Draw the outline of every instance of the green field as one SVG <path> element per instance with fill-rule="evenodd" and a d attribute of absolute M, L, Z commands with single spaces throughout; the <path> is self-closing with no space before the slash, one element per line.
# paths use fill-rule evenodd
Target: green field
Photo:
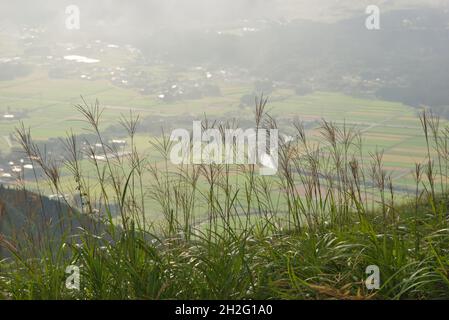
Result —
<path fill-rule="evenodd" d="M 237 77 L 226 79 L 216 71 L 212 77 L 205 77 L 206 68 L 200 67 L 195 68 L 179 67 L 164 63 L 140 64 L 136 54 L 127 52 L 122 48 L 92 52 L 101 62 L 92 67 L 88 65 L 73 65 L 70 76 L 57 79 L 49 78 L 49 70 L 53 65 L 49 62 L 43 63 L 35 57 L 26 57 L 28 63 L 34 65 L 33 70 L 28 76 L 9 81 L 0 81 L 0 116 L 9 111 L 25 114 L 20 120 L 30 129 L 34 140 L 45 141 L 50 138 L 63 137 L 71 130 L 76 134 L 86 133 L 86 124 L 74 106 L 83 103 L 81 96 L 89 103 L 94 103 L 97 98 L 103 110 L 101 125 L 102 130 L 117 124 L 121 115 L 127 115 L 131 109 L 142 119 L 151 118 L 157 121 L 188 118 L 202 119 L 206 116 L 210 119 L 235 119 L 248 122 L 254 118 L 253 106 L 241 106 L 241 96 L 254 93 L 254 82 Z M 303 96 L 296 95 L 293 89 L 285 85 L 277 87 L 270 93 L 267 111 L 277 119 L 280 133 L 291 134 L 292 120 L 298 119 L 307 123 L 307 132 L 313 144 L 322 141 L 321 119 L 334 122 L 339 127 L 353 127 L 363 132 L 363 160 L 365 169 L 369 168 L 371 159 L 370 153 L 384 149 L 384 168 L 391 173 L 395 184 L 404 188 L 413 187 L 413 180 L 410 174 L 416 163 L 424 160 L 427 151 L 416 109 L 401 104 L 366 98 L 360 98 L 334 92 L 316 92 Z M 178 99 L 169 103 L 160 99 L 157 91 L 174 83 L 190 86 L 195 81 L 219 87 L 221 94 L 194 99 Z M 116 86 L 110 79 L 110 70 L 116 70 L 116 66 L 126 67 L 128 75 L 142 72 L 149 88 L 158 88 L 151 94 L 143 95 L 136 87 Z M 0 118 L 0 151 L 5 158 L 19 144 L 10 138 L 20 121 Z M 150 142 L 157 138 L 148 134 L 138 133 L 134 140 L 138 151 L 152 164 L 163 165 L 162 159 Z M 0 58 L 23 54 L 21 45 L 13 46 L 10 38 L 1 34 L 0 43 L 11 49 L 0 54 Z M 98 189 L 94 167 L 88 160 L 83 160 L 83 166 L 93 192 Z M 74 189 L 72 178 L 67 170 L 62 170 L 61 183 L 69 194 Z M 146 198 L 146 208 L 153 208 L 154 215 L 159 216 L 159 210 L 152 199 Z M 96 79 L 88 80 L 77 77 L 75 73 L 93 75 Z M 49 195 L 54 192 L 43 183 L 40 189 Z M 54 54 L 66 54 L 57 45 Z M 145 185 L 151 185 L 151 176 L 145 178 Z M 197 211 L 200 215 L 206 209 L 198 205 Z M 205 181 L 199 181 L 201 187 L 207 188 Z M 299 189 L 301 183 L 297 181 Z"/>
<path fill-rule="evenodd" d="M 80 95 L 90 103 L 98 99 L 104 109 L 102 122 L 104 128 L 117 123 L 119 114 L 127 114 L 129 110 L 134 110 L 141 118 L 153 116 L 162 117 L 189 115 L 202 119 L 205 113 L 209 118 L 235 117 L 239 119 L 251 119 L 253 111 L 248 107 L 243 109 L 239 107 L 241 95 L 250 92 L 251 85 L 220 83 L 222 95 L 195 100 L 186 100 L 169 103 L 160 101 L 156 96 L 144 96 L 135 90 L 116 87 L 106 81 L 62 80 L 51 80 L 42 72 L 36 72 L 27 78 L 13 81 L 0 82 L 0 113 L 5 113 L 8 107 L 12 110 L 27 110 L 27 116 L 22 121 L 32 129 L 33 138 L 40 140 L 45 140 L 51 137 L 63 137 L 71 128 L 76 133 L 81 133 L 85 126 L 73 106 L 82 102 Z M 324 119 L 350 127 L 354 126 L 363 132 L 365 152 L 368 160 L 368 152 L 378 149 L 385 149 L 384 158 L 387 168 L 401 171 L 401 179 L 407 170 L 411 170 L 416 162 L 422 161 L 426 150 L 416 109 L 397 103 L 357 98 L 330 92 L 318 92 L 305 96 L 298 96 L 288 89 L 277 89 L 270 96 L 269 110 L 277 118 L 283 121 L 281 125 L 296 117 L 304 121 L 318 120 L 314 128 L 309 130 L 310 135 L 319 135 L 319 120 Z M 0 148 L 4 152 L 8 153 L 9 145 L 3 137 L 13 132 L 19 122 L 3 120 L 0 123 Z M 149 151 L 148 137 L 142 135 L 137 138 L 139 150 Z"/>

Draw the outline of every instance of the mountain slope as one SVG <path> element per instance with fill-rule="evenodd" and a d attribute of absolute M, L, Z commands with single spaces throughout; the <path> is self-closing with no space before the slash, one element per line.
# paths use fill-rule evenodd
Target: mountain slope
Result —
<path fill-rule="evenodd" d="M 0 186 L 0 258 L 7 256 L 10 250 L 22 251 L 24 247 L 31 247 L 35 250 L 43 245 L 50 245 L 52 247 L 57 247 L 61 241 L 68 242 L 70 241 L 79 242 L 79 235 L 85 230 L 99 236 L 105 233 L 106 229 L 103 223 L 93 218 L 86 215 L 81 215 L 80 213 L 59 201 L 54 201 L 31 192 L 22 190 L 8 189 Z"/>

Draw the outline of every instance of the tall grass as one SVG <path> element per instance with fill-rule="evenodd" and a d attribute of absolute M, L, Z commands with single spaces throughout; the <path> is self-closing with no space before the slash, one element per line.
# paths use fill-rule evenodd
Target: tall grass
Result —
<path fill-rule="evenodd" d="M 0 263 L 0 295 L 7 299 L 352 299 L 410 299 L 449 298 L 448 159 L 449 128 L 442 128 L 437 117 L 424 109 L 420 115 L 427 151 L 425 162 L 417 164 L 412 174 L 415 180 L 415 191 L 405 200 L 399 200 L 392 176 L 384 167 L 382 150 L 365 155 L 362 133 L 355 128 L 322 120 L 319 141 L 311 140 L 301 122 L 294 120 L 295 140 L 279 139 L 279 173 L 273 177 L 258 176 L 256 165 L 201 164 L 172 166 L 168 160 L 172 143 L 165 133 L 151 144 L 163 160 L 156 163 L 138 153 L 134 138 L 140 119 L 132 114 L 119 120 L 130 136 L 129 154 L 124 155 L 104 141 L 100 129 L 102 111 L 97 103 L 89 105 L 85 102 L 77 108 L 102 147 L 98 158 L 98 148 L 70 133 L 64 141 L 66 158 L 62 163 L 50 158 L 33 142 L 30 131 L 23 126 L 17 129 L 17 136 L 27 156 L 41 169 L 52 192 L 62 195 L 76 193 L 81 202 L 76 206 L 63 196 L 61 202 L 76 217 L 89 216 L 95 223 L 68 232 L 62 216 L 58 222 L 61 236 L 55 240 L 49 233 L 56 227 L 48 223 L 40 223 L 39 237 L 23 244 L 21 249 L 14 245 L 15 239 L 0 239 L 1 243 L 12 255 Z M 255 128 L 277 128 L 277 123 L 266 111 L 267 99 L 256 99 Z M 81 270 L 81 287 L 79 291 L 65 288 L 65 270 L 68 265 L 78 265 Z M 380 290 L 368 290 L 364 284 L 365 270 L 370 264 L 380 267 L 381 285 Z M 215 127 L 222 131 L 239 125 L 234 121 L 221 122 L 204 119 L 204 129 Z M 76 191 L 70 190 L 61 181 L 62 168 L 72 175 Z M 149 199 L 158 204 L 150 207 L 144 204 Z M 36 174 L 37 187 L 44 182 Z M 20 182 L 26 191 L 26 182 Z"/>

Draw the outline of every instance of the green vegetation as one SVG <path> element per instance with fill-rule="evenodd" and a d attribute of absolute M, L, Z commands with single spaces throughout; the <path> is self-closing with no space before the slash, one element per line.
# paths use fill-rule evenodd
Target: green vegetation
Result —
<path fill-rule="evenodd" d="M 29 241 L 30 250 L 18 250 L 13 239 L 1 239 L 1 243 L 13 256 L 0 262 L 0 295 L 6 299 L 329 299 L 417 299 L 449 298 L 448 205 L 449 129 L 428 111 L 420 115 L 424 144 L 409 183 L 416 190 L 407 197 L 396 194 L 393 179 L 395 172 L 386 169 L 383 158 L 388 155 L 379 150 L 369 152 L 364 146 L 363 131 L 346 124 L 322 120 L 309 136 L 301 122 L 294 122 L 295 140 L 281 144 L 278 176 L 272 177 L 258 176 L 257 167 L 250 165 L 186 165 L 178 167 L 169 164 L 168 155 L 171 144 L 166 135 L 150 142 L 163 160 L 155 163 L 140 155 L 134 142 L 138 119 L 132 115 L 120 121 L 128 133 L 132 153 L 125 157 L 108 156 L 105 161 L 82 159 L 79 142 L 73 134 L 64 141 L 68 156 L 63 164 L 43 155 L 32 139 L 30 131 L 22 127 L 16 132 L 24 150 L 42 168 L 52 193 L 63 194 L 66 187 L 61 179 L 61 169 L 69 172 L 83 205 L 75 209 L 82 215 L 88 215 L 107 227 L 98 232 L 80 228 L 76 237 L 69 233 L 57 244 L 46 241 L 49 236 L 44 229 L 39 240 Z M 101 111 L 96 104 L 77 106 L 90 129 L 102 141 L 100 126 Z M 78 265 L 81 270 L 81 291 L 65 289 L 67 265 Z M 371 264 L 380 268 L 381 286 L 380 290 L 367 290 L 364 283 L 366 268 Z M 255 123 L 268 128 L 276 127 L 276 121 L 266 113 L 265 101 L 257 100 Z M 113 153 L 104 142 L 104 155 Z M 409 116 L 398 110 L 396 117 Z M 401 161 L 391 158 L 389 166 Z M 117 208 L 117 217 L 113 217 L 113 207 Z M 230 126 L 224 122 L 215 125 Z M 153 206 L 146 205 L 149 198 Z"/>
<path fill-rule="evenodd" d="M 80 100 L 80 93 L 87 101 L 97 97 L 104 108 L 101 127 L 102 132 L 116 124 L 117 114 L 126 113 L 131 109 L 143 119 L 152 117 L 156 121 L 144 129 L 151 132 L 136 132 L 135 139 L 138 150 L 149 155 L 151 161 L 158 161 L 153 149 L 148 143 L 149 138 L 161 129 L 158 120 L 172 123 L 178 119 L 189 117 L 201 119 L 205 113 L 211 117 L 251 121 L 253 114 L 251 107 L 240 108 L 240 100 L 242 96 L 251 92 L 252 88 L 250 84 L 232 83 L 223 83 L 217 80 L 212 82 L 220 87 L 222 95 L 189 100 L 185 99 L 169 102 L 161 101 L 156 94 L 144 95 L 131 88 L 120 88 L 104 80 L 58 79 L 49 79 L 46 73 L 37 71 L 27 78 L 0 83 L 0 113 L 6 112 L 8 106 L 13 110 L 24 110 L 26 114 L 22 121 L 32 129 L 34 140 L 44 142 L 51 138 L 64 137 L 68 127 L 80 133 L 85 127 L 80 116 L 73 113 L 72 106 Z M 357 98 L 334 92 L 317 92 L 303 96 L 296 95 L 293 89 L 277 88 L 270 96 L 270 111 L 277 119 L 282 133 L 290 124 L 292 118 L 299 117 L 307 123 L 306 129 L 312 138 L 319 141 L 320 119 L 333 120 L 339 126 L 347 125 L 354 126 L 363 131 L 363 149 L 368 161 L 368 153 L 373 152 L 378 148 L 384 150 L 386 169 L 398 171 L 399 177 L 395 177 L 395 183 L 413 187 L 409 182 L 411 177 L 408 173 L 413 169 L 414 163 L 424 161 L 423 154 L 426 149 L 424 137 L 417 133 L 420 125 L 414 109 L 399 103 Z M 0 120 L 0 147 L 4 156 L 13 149 L 6 139 L 17 125 L 17 121 Z M 173 72 L 173 77 L 182 82 L 182 72 Z M 192 78 L 198 77 L 197 71 L 190 70 L 188 76 Z M 16 146 L 15 140 L 11 139 L 12 147 Z M 77 93 L 73 94 L 73 88 L 77 88 Z"/>

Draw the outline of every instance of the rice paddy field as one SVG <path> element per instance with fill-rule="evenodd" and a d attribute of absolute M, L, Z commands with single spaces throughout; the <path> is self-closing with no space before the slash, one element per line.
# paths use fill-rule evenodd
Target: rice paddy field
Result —
<path fill-rule="evenodd" d="M 31 131 L 33 140 L 45 142 L 51 138 L 64 138 L 69 131 L 77 134 L 90 133 L 82 116 L 76 109 L 76 105 L 98 101 L 103 110 L 100 125 L 102 131 L 118 125 L 121 115 L 129 115 L 130 110 L 141 119 L 155 119 L 151 133 L 136 133 L 133 141 L 139 153 L 152 165 L 166 166 L 155 145 L 161 136 L 154 132 L 162 132 L 162 126 L 157 126 L 157 121 L 170 123 L 171 119 L 205 119 L 215 120 L 232 119 L 252 124 L 255 109 L 250 105 L 242 106 L 242 96 L 256 94 L 253 81 L 235 75 L 228 78 L 223 74 L 233 74 L 223 70 L 207 72 L 207 66 L 186 68 L 162 63 L 141 63 L 138 54 L 125 48 L 110 48 L 104 44 L 92 43 L 89 48 L 68 48 L 60 45 L 52 46 L 53 53 L 63 56 L 68 49 L 74 54 L 88 54 L 94 52 L 99 62 L 93 66 L 78 64 L 71 65 L 73 70 L 59 60 L 44 60 L 31 56 L 25 59 L 35 67 L 28 76 L 0 82 L 0 115 L 10 112 L 22 114 L 21 119 L 7 119 L 0 117 L 0 151 L 4 158 L 16 157 L 12 152 L 21 148 L 14 138 L 15 130 L 21 121 Z M 428 152 L 418 116 L 418 110 L 402 104 L 367 98 L 355 97 L 335 92 L 316 92 L 301 96 L 295 94 L 295 90 L 285 85 L 276 85 L 269 95 L 267 110 L 278 122 L 280 134 L 291 134 L 292 122 L 296 119 L 303 121 L 311 143 L 318 146 L 322 141 L 322 120 L 331 121 L 339 128 L 354 128 L 362 133 L 361 154 L 364 169 L 369 169 L 373 152 L 383 151 L 383 166 L 392 177 L 398 197 L 406 198 L 409 192 L 413 192 L 414 180 L 411 174 L 416 163 L 424 161 Z M 177 99 L 173 101 L 164 101 L 158 92 L 144 95 L 132 86 L 117 86 L 108 75 L 124 69 L 115 66 L 126 66 L 126 75 L 144 74 L 148 87 L 161 88 L 177 84 L 206 83 L 219 88 L 220 94 L 193 99 Z M 4 34 L 0 34 L 0 44 L 4 43 L 10 50 L 0 53 L 0 58 L 24 54 L 23 47 Z M 94 165 L 86 158 L 82 162 L 92 191 L 99 191 Z M 61 182 L 67 194 L 72 194 L 75 186 L 69 171 L 61 167 Z M 50 78 L 49 73 L 50 67 L 60 64 L 71 74 L 63 78 Z M 154 208 L 151 218 L 159 218 L 160 212 L 157 203 L 149 197 L 145 197 L 146 208 Z M 47 195 L 55 193 L 45 182 L 38 187 Z M 207 209 L 197 205 L 197 214 L 201 218 Z M 143 183 L 147 187 L 151 185 L 152 176 L 146 176 Z M 78 74 L 95 74 L 95 78 L 88 80 Z M 31 188 L 36 189 L 36 181 L 26 181 Z M 199 185 L 207 189 L 208 184 L 200 179 Z M 301 190 L 301 181 L 297 181 L 297 188 Z M 130 141 L 126 137 L 117 137 L 127 139 L 129 149 Z M 175 167 L 168 164 L 172 171 Z M 183 129 L 191 130 L 191 126 Z"/>
<path fill-rule="evenodd" d="M 0 82 L 0 113 L 4 113 L 8 110 L 25 110 L 27 115 L 23 120 L 24 124 L 32 129 L 34 139 L 45 140 L 52 137 L 64 137 L 71 128 L 76 133 L 81 133 L 84 126 L 73 106 L 82 102 L 81 95 L 88 103 L 98 99 L 104 111 L 102 117 L 103 128 L 116 124 L 120 114 L 125 114 L 132 110 L 142 118 L 153 116 L 158 117 L 187 115 L 202 119 L 206 114 L 209 119 L 225 118 L 252 119 L 252 108 L 239 108 L 241 96 L 250 92 L 252 86 L 237 84 L 221 84 L 222 95 L 217 97 L 208 97 L 196 100 L 187 100 L 168 103 L 162 101 L 156 96 L 144 96 L 135 90 L 116 87 L 106 81 L 62 80 L 51 80 L 41 73 L 35 73 L 27 78 L 13 81 Z M 319 121 L 323 119 L 334 122 L 342 126 L 354 127 L 363 132 L 364 150 L 368 158 L 368 153 L 377 149 L 384 150 L 384 160 L 387 168 L 395 171 L 396 183 L 407 185 L 409 171 L 413 168 L 415 163 L 422 161 L 426 151 L 424 138 L 420 130 L 420 125 L 416 109 L 397 103 L 351 97 L 340 93 L 318 92 L 305 96 L 298 96 L 290 89 L 277 89 L 270 96 L 269 110 L 275 118 L 283 120 L 282 124 L 287 124 L 289 119 L 297 118 L 303 121 L 312 123 L 308 130 L 311 135 L 319 135 Z M 13 132 L 19 122 L 8 120 L 0 120 L 0 147 L 4 154 L 11 150 L 11 144 L 6 137 Z M 139 149 L 150 152 L 149 136 L 138 136 Z"/>
<path fill-rule="evenodd" d="M 178 101 L 169 103 L 161 101 L 156 95 L 144 96 L 135 90 L 117 87 L 106 81 L 64 80 L 51 80 L 43 73 L 37 72 L 26 78 L 14 81 L 0 82 L 0 113 L 10 110 L 26 110 L 26 117 L 20 120 L 31 130 L 33 139 L 45 141 L 50 138 L 59 137 L 64 138 L 71 129 L 76 134 L 88 132 L 80 114 L 76 111 L 74 105 L 82 103 L 82 98 L 89 103 L 93 103 L 97 98 L 103 110 L 100 129 L 105 129 L 112 125 L 117 125 L 120 114 L 127 115 L 130 109 L 141 118 L 156 117 L 161 119 L 185 115 L 201 120 L 206 116 L 210 119 L 236 118 L 240 120 L 253 119 L 254 113 L 251 107 L 241 108 L 240 103 L 241 96 L 251 91 L 251 84 L 220 82 L 221 96 L 190 100 Z M 321 120 L 332 121 L 338 127 L 354 128 L 362 133 L 362 153 L 365 169 L 369 167 L 374 152 L 382 150 L 384 167 L 391 175 L 399 198 L 407 198 L 408 193 L 413 192 L 414 180 L 412 174 L 415 164 L 425 160 L 427 150 L 417 114 L 417 110 L 399 103 L 353 97 L 339 93 L 327 92 L 317 92 L 304 96 L 295 95 L 294 90 L 278 88 L 270 95 L 267 109 L 280 122 L 279 131 L 287 133 L 294 118 L 308 123 L 306 132 L 318 145 L 322 139 L 321 130 Z M 147 134 L 137 134 L 133 140 L 138 150 L 151 164 L 164 165 L 164 161 L 154 147 L 154 142 L 160 137 Z M 0 123 L 0 149 L 7 154 L 16 143 L 9 138 L 20 122 L 3 119 Z M 86 178 L 94 191 L 100 187 L 95 174 L 95 167 L 87 159 L 82 162 L 85 166 Z M 75 189 L 73 178 L 68 171 L 62 169 L 61 180 L 65 194 L 72 194 Z M 145 206 L 151 209 L 148 218 L 157 220 L 161 218 L 160 209 L 156 201 L 145 196 Z M 207 209 L 198 204 L 195 211 L 200 220 L 204 215 Z M 41 184 L 40 189 L 46 194 L 54 194 L 47 184 Z M 153 178 L 147 175 L 143 183 L 149 187 Z M 201 179 L 198 183 L 207 189 L 208 184 Z M 36 188 L 35 181 L 28 181 L 29 187 Z M 163 77 L 163 68 L 157 67 L 156 71 Z M 302 182 L 297 181 L 299 190 Z M 277 203 L 280 207 L 286 203 Z"/>

